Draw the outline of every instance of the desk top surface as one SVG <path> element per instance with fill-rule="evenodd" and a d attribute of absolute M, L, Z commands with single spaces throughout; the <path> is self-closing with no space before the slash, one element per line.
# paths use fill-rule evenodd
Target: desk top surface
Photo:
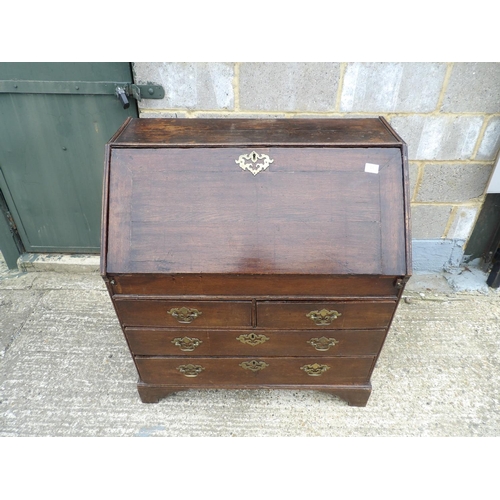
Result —
<path fill-rule="evenodd" d="M 391 147 L 400 146 L 404 143 L 383 118 L 335 119 L 291 119 L 130 119 L 111 142 L 112 146 L 119 147 L 134 145 L 138 147 L 179 147 L 220 146 L 224 147 L 237 146 L 310 146 L 368 146 Z"/>

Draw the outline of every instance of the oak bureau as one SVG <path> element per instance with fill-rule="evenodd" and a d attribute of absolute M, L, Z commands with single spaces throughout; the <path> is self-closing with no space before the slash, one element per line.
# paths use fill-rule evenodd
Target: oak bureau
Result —
<path fill-rule="evenodd" d="M 406 145 L 383 118 L 356 119 L 128 119 L 106 146 L 101 259 L 101 270 L 139 375 L 138 389 L 142 402 L 156 402 L 169 393 L 192 388 L 248 388 L 312 389 L 330 392 L 357 406 L 365 406 L 371 393 L 371 376 L 411 269 L 407 156 Z"/>

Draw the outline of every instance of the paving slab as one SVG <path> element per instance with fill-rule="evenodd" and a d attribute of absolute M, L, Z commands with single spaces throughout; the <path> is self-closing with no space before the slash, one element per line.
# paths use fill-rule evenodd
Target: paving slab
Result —
<path fill-rule="evenodd" d="M 28 289 L 26 290 L 0 290 L 0 358 L 4 357 L 6 351 L 16 336 L 20 334 L 25 322 L 41 298 L 41 292 Z"/>

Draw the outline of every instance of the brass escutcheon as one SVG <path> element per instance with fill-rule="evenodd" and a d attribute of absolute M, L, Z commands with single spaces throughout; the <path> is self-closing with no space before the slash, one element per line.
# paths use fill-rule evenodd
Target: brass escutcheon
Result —
<path fill-rule="evenodd" d="M 317 351 L 327 351 L 332 347 L 339 343 L 340 342 L 333 338 L 320 337 L 322 338 L 311 338 L 307 343 L 312 345 Z"/>
<path fill-rule="evenodd" d="M 200 339 L 196 338 L 191 338 L 186 336 L 182 338 L 178 337 L 179 338 L 174 338 L 171 342 L 182 351 L 194 351 L 195 348 L 199 346 L 202 342 Z"/>
<path fill-rule="evenodd" d="M 310 318 L 316 325 L 320 326 L 329 325 L 342 314 L 338 312 L 339 311 L 323 309 L 319 311 L 318 310 L 312 311 L 306 314 L 306 317 Z"/>
<path fill-rule="evenodd" d="M 262 370 L 269 366 L 268 364 L 262 361 L 252 360 L 253 361 L 248 361 L 240 363 L 239 366 L 245 369 L 255 372 Z"/>
<path fill-rule="evenodd" d="M 243 154 L 239 156 L 238 160 L 234 160 L 243 170 L 247 170 L 251 172 L 254 176 L 258 173 L 268 168 L 269 165 L 275 161 L 265 154 L 259 154 L 253 150 L 250 154 Z M 257 162 L 262 159 L 261 163 Z"/>
<path fill-rule="evenodd" d="M 179 323 L 190 323 L 196 319 L 196 318 L 202 314 L 201 311 L 194 308 L 184 307 L 178 308 L 173 308 L 169 311 L 166 312 L 171 315 L 178 320 Z"/>
<path fill-rule="evenodd" d="M 330 368 L 329 366 L 316 363 L 313 364 L 305 365 L 300 368 L 300 369 L 304 371 L 310 376 L 319 376 L 321 375 Z"/>
<path fill-rule="evenodd" d="M 186 364 L 188 365 L 181 365 L 176 369 L 180 371 L 181 375 L 182 374 L 187 377 L 197 377 L 205 368 L 200 365 Z"/>
<path fill-rule="evenodd" d="M 236 340 L 241 341 L 239 342 L 253 346 L 255 346 L 261 344 L 262 344 L 270 339 L 269 338 L 263 334 L 259 335 L 258 335 L 254 333 L 249 333 L 251 334 L 243 334 L 236 338 Z"/>

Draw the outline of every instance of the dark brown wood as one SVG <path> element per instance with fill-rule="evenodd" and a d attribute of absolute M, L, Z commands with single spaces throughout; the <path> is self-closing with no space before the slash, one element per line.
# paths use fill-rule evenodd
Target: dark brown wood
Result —
<path fill-rule="evenodd" d="M 231 301 L 201 301 L 179 300 L 139 299 L 124 299 L 118 296 L 115 301 L 116 310 L 123 326 L 160 326 L 182 328 L 216 327 L 220 328 L 235 327 L 251 327 L 251 313 L 252 305 L 251 301 L 243 302 Z M 186 323 L 181 322 L 168 312 L 174 309 L 178 309 L 184 307 L 195 309 L 201 313 L 192 322 Z"/>
<path fill-rule="evenodd" d="M 158 403 L 160 399 L 165 397 L 172 393 L 177 391 L 167 387 L 159 386 L 155 386 L 143 383 L 144 382 L 138 381 L 137 387 L 140 398 L 143 403 Z"/>
<path fill-rule="evenodd" d="M 108 222 L 109 190 L 109 168 L 111 156 L 111 145 L 129 124 L 131 117 L 127 117 L 127 118 L 122 125 L 112 137 L 109 142 L 105 146 L 105 154 L 104 171 L 103 182 L 102 205 L 101 232 L 101 248 L 107 248 L 108 230 L 107 232 Z M 107 253 L 103 252 L 101 255 L 100 268 L 101 275 L 105 277 L 106 269 L 106 261 Z"/>
<path fill-rule="evenodd" d="M 411 250 L 407 146 L 384 119 L 219 120 L 205 119 L 129 119 L 107 145 L 103 202 L 101 271 L 140 376 L 138 391 L 143 402 L 156 402 L 169 393 L 192 388 L 245 388 L 316 389 L 339 396 L 354 406 L 365 406 L 371 393 L 370 379 L 411 269 Z M 273 160 L 267 169 L 255 175 L 240 168 L 236 159 L 253 151 L 268 155 Z M 310 312 L 335 311 L 336 318 L 317 325 Z M 173 312 L 187 307 L 180 320 Z"/>
<path fill-rule="evenodd" d="M 350 384 L 361 384 L 369 381 L 369 375 L 374 359 L 373 357 L 273 357 L 260 357 L 256 358 L 240 357 L 231 358 L 223 357 L 194 357 L 190 358 L 176 357 L 148 357 L 136 356 L 135 361 L 141 380 L 149 384 L 163 384 L 167 381 L 174 386 L 179 384 L 194 387 L 200 386 L 207 387 L 221 387 L 238 384 L 256 386 L 261 384 L 316 385 L 337 384 L 341 385 Z M 193 365 L 203 370 L 198 375 L 193 377 L 185 376 L 178 368 Z M 327 367 L 322 375 L 316 376 L 308 375 L 302 367 L 312 366 L 318 365 Z M 247 362 L 254 362 L 267 364 L 263 369 L 255 371 L 243 368 L 241 364 Z"/>
<path fill-rule="evenodd" d="M 344 275 L 340 276 L 326 275 L 252 275 L 245 274 L 237 275 L 204 274 L 163 275 L 159 274 L 144 275 L 140 274 L 116 275 L 109 276 L 113 281 L 113 294 L 120 295 L 181 296 L 260 297 L 286 298 L 291 297 L 351 297 L 355 298 L 364 297 L 368 298 L 373 297 L 397 299 L 400 290 L 395 285 L 398 276 L 382 276 Z"/>
<path fill-rule="evenodd" d="M 403 181 L 400 150 L 395 148 L 334 149 L 330 148 L 273 148 L 257 151 L 268 153 L 275 160 L 269 169 L 255 176 L 236 165 L 235 160 L 248 150 L 229 148 L 169 149 L 112 150 L 111 160 L 115 167 L 110 175 L 107 269 L 108 273 L 180 273 L 329 274 L 405 275 L 406 271 L 405 254 L 404 217 L 387 217 L 385 213 L 404 212 Z M 380 165 L 380 174 L 364 172 L 366 162 Z"/>
<path fill-rule="evenodd" d="M 347 146 L 353 147 L 358 146 L 400 146 L 402 142 L 392 129 L 386 127 L 382 119 L 364 119 L 292 119 L 273 120 L 257 119 L 138 119 L 130 121 L 125 129 L 113 143 L 118 147 L 147 147 L 166 146 L 170 147 L 237 146 L 259 145 L 263 146 L 334 146 L 338 147 Z"/>
<path fill-rule="evenodd" d="M 381 116 L 379 118 L 388 130 L 401 144 L 402 167 L 404 180 L 403 185 L 405 220 L 404 228 L 406 243 L 406 259 L 407 269 L 406 273 L 408 277 L 412 274 L 412 255 L 411 240 L 412 242 L 411 234 L 410 211 L 411 198 L 410 187 L 408 151 L 408 147 L 404 140 L 399 135 L 390 125 L 385 118 Z"/>
<path fill-rule="evenodd" d="M 301 331 L 265 330 L 258 329 L 250 330 L 232 330 L 228 331 L 169 329 L 159 328 L 153 329 L 133 328 L 127 327 L 125 333 L 131 352 L 136 355 L 163 356 L 301 356 L 343 356 L 378 355 L 386 334 L 386 330 L 305 330 Z M 325 350 L 320 350 L 315 347 L 325 348 L 322 343 L 313 340 L 323 338 L 334 339 L 333 345 L 327 346 Z M 174 340 L 187 338 L 193 341 L 186 340 L 187 346 L 181 342 Z"/>
<path fill-rule="evenodd" d="M 333 395 L 338 397 L 348 402 L 349 406 L 364 407 L 366 406 L 372 390 L 371 383 L 364 386 L 338 388 L 327 390 L 321 390 L 322 392 L 326 392 Z"/>
<path fill-rule="evenodd" d="M 383 301 L 371 302 L 366 301 L 360 302 L 284 302 L 271 301 L 267 302 L 257 302 L 257 325 L 263 328 L 274 328 L 289 329 L 293 328 L 314 329 L 319 332 L 324 330 L 337 329 L 384 328 L 388 325 L 395 311 L 396 303 Z M 313 311 L 320 311 L 324 309 L 336 311 L 341 314 L 329 324 L 318 326 L 307 314 Z"/>

